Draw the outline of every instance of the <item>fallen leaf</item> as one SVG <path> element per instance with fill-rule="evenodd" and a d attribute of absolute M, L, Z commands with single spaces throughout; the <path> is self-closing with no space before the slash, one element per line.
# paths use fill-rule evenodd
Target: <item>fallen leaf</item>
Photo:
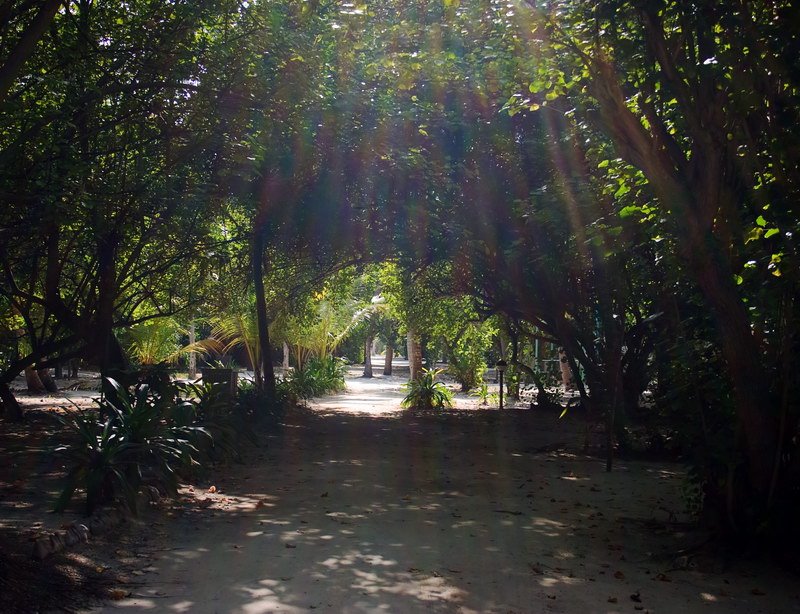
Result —
<path fill-rule="evenodd" d="M 623 572 L 621 571 L 617 571 L 614 573 L 614 577 L 621 580 L 625 578 L 625 576 Z"/>
<path fill-rule="evenodd" d="M 763 596 L 767 594 L 763 591 L 757 588 L 753 588 L 751 591 L 752 594 L 756 596 Z"/>
<path fill-rule="evenodd" d="M 286 543 L 285 546 L 287 548 L 296 548 L 296 545 L 290 543 Z"/>
<path fill-rule="evenodd" d="M 610 597 L 606 600 L 610 603 L 617 603 L 618 601 L 617 597 Z"/>
<path fill-rule="evenodd" d="M 639 590 L 635 593 L 630 595 L 630 599 L 635 602 L 640 603 L 641 603 L 641 596 Z"/>
<path fill-rule="evenodd" d="M 110 592 L 110 598 L 113 600 L 120 600 L 124 599 L 130 595 L 130 591 L 122 589 L 112 589 Z"/>

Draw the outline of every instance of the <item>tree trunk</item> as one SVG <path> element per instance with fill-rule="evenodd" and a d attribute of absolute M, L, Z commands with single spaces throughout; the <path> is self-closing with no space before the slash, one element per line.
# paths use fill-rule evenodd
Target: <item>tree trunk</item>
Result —
<path fill-rule="evenodd" d="M 21 407 L 15 397 L 6 383 L 0 381 L 0 409 L 4 419 L 8 421 L 20 421 L 23 417 L 23 412 Z"/>
<path fill-rule="evenodd" d="M 725 185 L 724 169 L 728 161 L 724 151 L 714 152 L 714 137 L 723 142 L 725 137 L 719 133 L 724 126 L 708 126 L 696 121 L 690 129 L 699 149 L 692 154 L 703 159 L 704 172 L 694 177 L 680 153 L 680 169 L 670 154 L 644 126 L 628 105 L 629 93 L 624 92 L 618 75 L 610 62 L 594 58 L 591 67 L 595 73 L 593 93 L 599 104 L 600 117 L 620 156 L 641 170 L 671 218 L 678 248 L 713 315 L 733 394 L 736 413 L 742 428 L 749 480 L 752 491 L 767 501 L 775 463 L 774 452 L 778 442 L 778 419 L 771 407 L 775 400 L 770 398 L 769 375 L 763 363 L 762 353 L 753 335 L 749 314 L 737 291 L 729 255 L 714 234 L 714 220 L 718 210 L 737 210 L 736 204 L 725 200 L 734 198 L 735 189 Z M 666 54 L 658 58 L 663 68 L 675 68 Z M 695 111 L 688 102 L 683 105 L 688 114 Z M 710 193 L 705 187 L 714 185 L 718 188 Z"/>
<path fill-rule="evenodd" d="M 290 349 L 288 343 L 284 341 L 282 345 L 283 349 L 283 354 L 282 367 L 285 375 L 288 371 L 290 367 Z"/>
<path fill-rule="evenodd" d="M 367 337 L 365 344 L 365 362 L 363 374 L 363 378 L 372 378 L 373 376 L 372 362 L 371 357 L 372 353 L 373 337 Z"/>
<path fill-rule="evenodd" d="M 394 351 L 392 346 L 387 344 L 386 348 L 383 374 L 387 376 L 392 376 L 392 367 L 393 353 Z"/>
<path fill-rule="evenodd" d="M 422 373 L 422 362 L 423 360 L 421 344 L 415 330 L 411 328 L 409 328 L 407 336 L 407 349 L 410 373 L 410 379 L 415 380 L 421 377 Z"/>
<path fill-rule="evenodd" d="M 264 240 L 261 228 L 255 228 L 253 234 L 252 259 L 251 263 L 255 293 L 259 351 L 259 359 L 262 376 L 262 389 L 269 399 L 274 399 L 276 394 L 275 381 L 275 375 L 271 359 L 271 346 L 269 334 L 269 321 L 267 313 L 265 292 L 263 276 Z"/>
<path fill-rule="evenodd" d="M 28 392 L 39 394 L 46 392 L 45 386 L 41 380 L 37 371 L 33 366 L 27 366 L 24 371 Z"/>
<path fill-rule="evenodd" d="M 712 310 L 731 384 L 737 413 L 743 427 L 743 435 L 747 451 L 751 486 L 760 494 L 767 494 L 772 477 L 775 451 L 778 431 L 775 413 L 771 409 L 771 401 L 767 373 L 762 363 L 762 353 L 753 335 L 747 308 L 740 299 L 731 273 L 726 276 L 713 252 L 708 258 L 691 258 L 691 265 L 699 286 Z"/>
<path fill-rule="evenodd" d="M 116 262 L 117 239 L 114 235 L 97 236 L 97 256 L 98 264 L 97 305 L 94 317 L 93 325 L 89 334 L 89 344 L 98 362 L 102 377 L 124 378 L 124 373 L 128 366 L 124 351 L 115 336 L 114 331 L 114 310 L 117 293 Z"/>
<path fill-rule="evenodd" d="M 574 389 L 574 377 L 566 354 L 563 348 L 559 348 L 558 352 L 562 382 L 564 387 L 564 391 L 567 392 Z"/>
<path fill-rule="evenodd" d="M 33 53 L 37 43 L 46 31 L 64 0 L 47 0 L 41 7 L 30 25 L 25 30 L 16 45 L 0 68 L 0 102 L 4 101 L 15 80 L 27 60 Z"/>
<path fill-rule="evenodd" d="M 38 369 L 37 373 L 42 384 L 47 392 L 53 393 L 57 393 L 59 390 L 57 385 L 51 376 L 48 367 L 43 369 Z"/>
<path fill-rule="evenodd" d="M 189 379 L 196 379 L 197 375 L 197 354 L 193 351 L 189 353 L 188 360 L 188 375 Z M 188 334 L 190 347 L 196 342 L 196 327 L 194 319 L 192 319 L 189 326 Z"/>

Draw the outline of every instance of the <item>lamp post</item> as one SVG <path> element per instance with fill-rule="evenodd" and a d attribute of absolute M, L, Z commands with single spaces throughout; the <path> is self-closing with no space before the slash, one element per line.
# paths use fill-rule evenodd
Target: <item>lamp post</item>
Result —
<path fill-rule="evenodd" d="M 496 364 L 496 370 L 499 375 L 499 409 L 501 410 L 504 408 L 503 403 L 503 381 L 504 373 L 507 367 L 507 362 L 501 358 Z"/>

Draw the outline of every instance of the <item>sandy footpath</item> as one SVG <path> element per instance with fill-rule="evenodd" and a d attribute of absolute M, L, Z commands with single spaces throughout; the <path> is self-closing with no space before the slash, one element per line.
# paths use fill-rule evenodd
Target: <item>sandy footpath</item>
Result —
<path fill-rule="evenodd" d="M 624 462 L 608 475 L 601 460 L 563 451 L 577 449 L 583 425 L 532 411 L 461 411 L 422 415 L 399 411 L 400 378 L 378 378 L 350 381 L 348 392 L 314 402 L 311 410 L 291 412 L 280 432 L 268 438 L 245 465 L 233 467 L 207 483 L 187 487 L 173 518 L 146 528 L 153 533 L 134 573 L 131 596 L 92 611 L 97 612 L 375 612 L 544 612 L 587 613 L 648 612 L 800 613 L 800 582 L 777 569 L 743 562 L 727 563 L 680 550 L 704 540 L 685 520 L 680 493 L 683 476 L 680 465 Z"/>

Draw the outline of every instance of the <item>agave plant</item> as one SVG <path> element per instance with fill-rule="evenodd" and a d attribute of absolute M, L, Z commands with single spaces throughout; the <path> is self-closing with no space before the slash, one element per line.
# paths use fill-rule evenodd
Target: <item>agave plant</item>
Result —
<path fill-rule="evenodd" d="M 254 442 L 251 430 L 246 423 L 244 413 L 239 406 L 232 403 L 226 390 L 218 385 L 208 383 L 202 384 L 188 383 L 179 385 L 180 398 L 173 412 L 180 415 L 180 424 L 195 427 L 202 427 L 203 431 L 200 437 L 193 437 L 193 442 L 202 456 L 216 460 L 221 457 L 240 458 L 240 435 L 245 435 Z"/>
<path fill-rule="evenodd" d="M 441 382 L 436 379 L 445 369 L 423 369 L 421 377 L 415 380 L 409 381 L 404 387 L 408 392 L 401 403 L 402 407 L 419 409 L 448 408 L 453 407 L 453 393 Z"/>
<path fill-rule="evenodd" d="M 67 476 L 66 483 L 54 507 L 55 511 L 60 512 L 66 508 L 78 488 L 85 489 L 85 512 L 89 516 L 97 506 L 118 497 L 130 507 L 135 506 L 137 489 L 129 477 L 131 444 L 122 438 L 112 424 L 111 420 L 99 421 L 94 413 L 79 410 L 73 415 L 56 417 L 60 422 L 75 432 L 77 437 L 73 443 L 57 447 L 55 452 L 64 456 L 71 467 Z"/>
<path fill-rule="evenodd" d="M 176 467 L 196 464 L 197 447 L 194 442 L 203 437 L 210 437 L 208 430 L 194 424 L 186 415 L 187 407 L 175 403 L 169 398 L 153 394 L 148 385 L 141 385 L 131 392 L 109 377 L 107 384 L 114 394 L 99 401 L 99 413 L 84 412 L 57 418 L 77 434 L 76 440 L 60 447 L 55 450 L 66 456 L 71 466 L 65 487 L 55 506 L 56 511 L 63 511 L 79 488 L 84 488 L 86 495 L 86 513 L 90 514 L 98 505 L 117 499 L 132 511 L 136 511 L 136 496 L 142 483 L 149 482 L 173 493 L 177 490 Z"/>

